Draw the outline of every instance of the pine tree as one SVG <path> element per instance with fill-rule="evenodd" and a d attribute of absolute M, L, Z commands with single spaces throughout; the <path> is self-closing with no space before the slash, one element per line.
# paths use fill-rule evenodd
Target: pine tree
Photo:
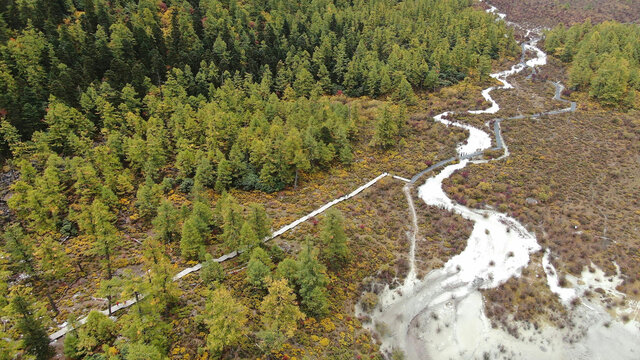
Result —
<path fill-rule="evenodd" d="M 341 213 L 337 210 L 332 208 L 326 212 L 325 216 L 322 223 L 322 229 L 320 234 L 320 238 L 324 246 L 322 250 L 323 256 L 327 265 L 334 271 L 343 267 L 348 262 L 349 252 L 347 245 L 348 240 L 344 231 L 344 219 Z"/>
<path fill-rule="evenodd" d="M 264 298 L 260 306 L 260 310 L 262 313 L 262 322 L 264 327 L 268 330 L 274 331 L 282 334 L 287 338 L 293 337 L 297 329 L 297 322 L 304 319 L 305 315 L 300 311 L 296 301 L 296 297 L 292 290 L 287 284 L 287 279 L 275 280 L 269 282 L 268 293 Z"/>
<path fill-rule="evenodd" d="M 206 340 L 208 350 L 215 356 L 220 356 L 224 350 L 230 347 L 239 345 L 242 341 L 243 337 L 248 333 L 247 323 L 248 309 L 234 298 L 230 292 L 224 287 L 219 287 L 212 292 L 207 301 L 203 319 L 209 330 Z"/>

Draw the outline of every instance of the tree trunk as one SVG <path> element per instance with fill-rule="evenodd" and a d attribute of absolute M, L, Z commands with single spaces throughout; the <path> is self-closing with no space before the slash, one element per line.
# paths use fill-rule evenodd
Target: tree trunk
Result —
<path fill-rule="evenodd" d="M 110 259 L 110 252 L 108 246 L 105 253 L 106 260 L 107 262 L 107 280 L 111 280 L 112 277 L 112 273 Z"/>
<path fill-rule="evenodd" d="M 55 313 L 57 316 L 59 313 L 59 311 L 52 297 L 51 296 L 51 295 L 47 290 L 46 294 L 47 298 L 52 309 Z"/>
<path fill-rule="evenodd" d="M 137 292 L 135 292 L 136 305 L 139 315 L 142 316 L 142 311 L 140 306 L 139 297 L 139 293 Z"/>
<path fill-rule="evenodd" d="M 81 262 L 79 258 L 76 262 L 76 264 L 78 268 L 80 271 L 81 272 L 86 274 L 81 264 Z"/>
<path fill-rule="evenodd" d="M 110 317 L 112 315 L 112 311 L 111 306 L 112 308 L 111 296 L 109 295 L 107 296 L 108 306 L 108 313 Z"/>
<path fill-rule="evenodd" d="M 296 167 L 295 176 L 294 185 L 294 189 L 298 188 L 297 187 L 298 179 L 298 170 Z"/>

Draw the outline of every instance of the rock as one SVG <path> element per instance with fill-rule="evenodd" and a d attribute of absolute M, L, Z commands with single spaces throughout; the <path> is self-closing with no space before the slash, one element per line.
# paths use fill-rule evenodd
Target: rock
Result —
<path fill-rule="evenodd" d="M 526 198 L 526 200 L 525 200 L 528 205 L 537 205 L 539 203 L 538 200 L 537 200 L 533 198 L 529 197 L 530 198 Z"/>

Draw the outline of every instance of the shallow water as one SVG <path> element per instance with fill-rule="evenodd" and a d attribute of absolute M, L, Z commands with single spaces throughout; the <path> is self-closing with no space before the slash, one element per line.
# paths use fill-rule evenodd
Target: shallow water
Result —
<path fill-rule="evenodd" d="M 612 321 L 608 313 L 598 304 L 586 304 L 573 311 L 572 318 L 578 330 L 562 330 L 549 327 L 536 331 L 522 324 L 514 324 L 523 336 L 518 339 L 500 329 L 494 329 L 485 315 L 482 297 L 479 290 L 498 287 L 512 277 L 520 276 L 522 269 L 528 265 L 531 254 L 541 250 L 534 235 L 514 219 L 497 211 L 472 209 L 452 201 L 442 189 L 442 182 L 456 171 L 472 163 L 487 162 L 465 159 L 450 165 L 428 179 L 418 189 L 419 198 L 428 205 L 443 208 L 474 222 L 474 228 L 463 251 L 449 260 L 441 269 L 433 270 L 420 280 L 415 276 L 415 232 L 410 238 L 410 272 L 402 285 L 394 289 L 386 287 L 379 297 L 379 305 L 371 315 L 372 322 L 364 326 L 380 335 L 382 353 L 388 355 L 395 349 L 402 351 L 407 359 L 433 359 L 481 358 L 484 354 L 507 355 L 521 359 L 591 359 L 607 353 L 600 339 L 608 339 L 618 347 L 608 353 L 620 359 L 639 359 L 634 352 L 635 345 L 640 339 L 637 322 L 632 321 L 626 325 Z M 501 107 L 490 95 L 492 90 L 514 88 L 507 82 L 508 77 L 529 68 L 547 64 L 547 55 L 536 46 L 538 39 L 533 39 L 523 45 L 523 53 L 532 52 L 535 57 L 521 62 L 504 71 L 492 74 L 502 85 L 483 90 L 482 95 L 491 105 L 488 109 L 468 111 L 472 114 L 495 114 Z M 491 148 L 491 139 L 488 133 L 472 126 L 448 120 L 449 111 L 433 117 L 435 121 L 451 126 L 461 127 L 469 132 L 468 140 L 457 147 L 459 159 Z M 560 287 L 547 250 L 542 261 L 550 288 L 567 305 L 577 295 L 575 290 Z M 574 111 L 575 105 L 561 111 Z M 510 155 L 504 145 L 505 157 Z M 409 195 L 411 209 L 415 212 Z M 357 315 L 364 314 L 357 308 Z M 493 6 L 489 11 L 497 13 Z M 505 14 L 497 14 L 503 20 Z"/>

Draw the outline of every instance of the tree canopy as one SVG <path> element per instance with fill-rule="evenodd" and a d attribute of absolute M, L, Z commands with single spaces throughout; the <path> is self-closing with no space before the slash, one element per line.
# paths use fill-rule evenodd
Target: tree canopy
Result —
<path fill-rule="evenodd" d="M 603 104 L 608 106 L 639 107 L 638 98 L 640 90 L 640 27 L 636 24 L 622 24 L 615 22 L 605 22 L 594 26 L 588 21 L 567 28 L 563 25 L 559 25 L 547 33 L 546 47 L 549 52 L 557 56 L 562 60 L 571 64 L 569 75 L 569 85 L 576 90 L 588 91 L 589 95 Z"/>

